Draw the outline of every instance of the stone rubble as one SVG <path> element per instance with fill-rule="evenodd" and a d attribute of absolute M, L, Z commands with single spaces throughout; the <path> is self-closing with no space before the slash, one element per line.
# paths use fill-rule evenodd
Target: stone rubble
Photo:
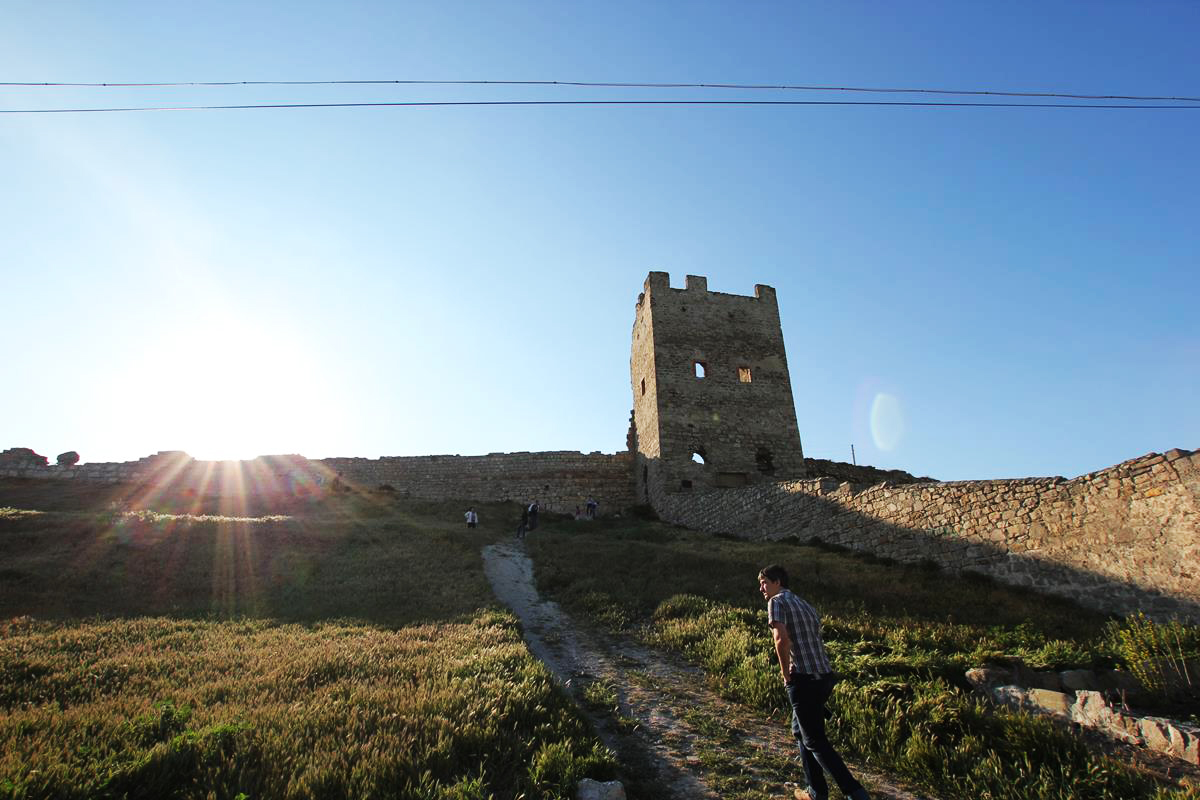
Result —
<path fill-rule="evenodd" d="M 976 690 L 1001 704 L 1099 730 L 1119 741 L 1158 752 L 1200 766 L 1200 726 L 1155 716 L 1137 716 L 1122 705 L 1114 705 L 1105 694 L 1137 697 L 1136 681 L 1127 673 L 1112 671 L 1073 670 L 1061 672 L 1032 672 L 1018 665 L 1014 668 L 990 666 L 967 670 L 966 678 Z M 1041 687 L 1008 682 L 1018 677 L 1039 682 Z"/>
<path fill-rule="evenodd" d="M 599 782 L 589 778 L 585 778 L 579 781 L 577 793 L 577 800 L 626 800 L 626 795 L 623 786 L 620 781 Z"/>

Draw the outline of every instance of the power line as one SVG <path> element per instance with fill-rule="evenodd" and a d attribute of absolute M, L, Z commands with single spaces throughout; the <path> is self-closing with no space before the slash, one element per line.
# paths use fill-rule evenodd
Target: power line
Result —
<path fill-rule="evenodd" d="M 920 88 L 868 87 L 776 84 L 685 83 L 611 82 L 528 80 L 370 80 L 244 81 L 160 82 L 0 82 L 0 86 L 20 87 L 130 88 L 259 86 L 376 85 L 503 86 L 560 86 L 598 88 L 702 89 L 847 92 L 874 93 L 912 93 L 950 95 L 1060 98 L 1066 99 L 1101 100 L 1200 102 L 1200 97 L 1152 96 L 1105 94 L 1076 94 L 1070 93 Z"/>
<path fill-rule="evenodd" d="M 0 114 L 107 113 L 132 112 L 204 111 L 264 109 L 345 108 L 501 106 L 794 106 L 862 106 L 950 108 L 954 107 L 999 108 L 1097 109 L 1150 110 L 1200 110 L 1200 105 L 1097 104 L 1093 103 L 1024 103 L 968 102 L 782 100 L 502 100 L 498 101 L 412 101 L 390 102 L 249 104 L 225 105 L 67 108 L 55 109 L 0 109 Z"/>

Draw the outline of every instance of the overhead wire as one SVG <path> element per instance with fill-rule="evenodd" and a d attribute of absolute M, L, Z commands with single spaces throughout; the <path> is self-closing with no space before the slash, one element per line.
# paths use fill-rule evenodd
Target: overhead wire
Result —
<path fill-rule="evenodd" d="M 0 109 L 0 114 L 118 113 L 123 112 L 169 112 L 266 109 L 365 108 L 399 107 L 541 106 L 850 106 L 951 108 L 956 107 L 989 108 L 1104 109 L 1135 110 L 1200 110 L 1200 105 L 1158 104 L 1036 103 L 963 102 L 794 100 L 498 100 L 494 101 L 419 101 L 251 104 L 169 106 L 56 108 L 52 109 Z"/>
<path fill-rule="evenodd" d="M 926 88 L 867 87 L 820 85 L 659 82 L 606 82 L 538 80 L 420 80 L 366 79 L 362 80 L 259 80 L 168 82 L 0 82 L 3 87 L 136 88 L 261 86 L 378 85 L 505 86 L 557 86 L 599 88 L 705 89 L 770 91 L 803 91 L 924 94 L 1054 98 L 1092 100 L 1200 102 L 1200 97 L 1103 94 Z"/>

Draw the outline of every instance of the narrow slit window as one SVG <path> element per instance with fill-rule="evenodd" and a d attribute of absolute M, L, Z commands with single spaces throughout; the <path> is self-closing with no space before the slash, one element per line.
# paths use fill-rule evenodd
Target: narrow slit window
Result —
<path fill-rule="evenodd" d="M 747 366 L 748 367 L 738 367 L 738 378 L 741 383 L 752 383 L 752 377 L 751 368 Z"/>
<path fill-rule="evenodd" d="M 644 378 L 640 381 L 641 394 L 644 396 L 646 393 L 646 383 Z"/>
<path fill-rule="evenodd" d="M 702 379 L 706 377 L 707 369 L 706 363 L 698 360 L 693 362 L 694 365 L 695 377 Z"/>

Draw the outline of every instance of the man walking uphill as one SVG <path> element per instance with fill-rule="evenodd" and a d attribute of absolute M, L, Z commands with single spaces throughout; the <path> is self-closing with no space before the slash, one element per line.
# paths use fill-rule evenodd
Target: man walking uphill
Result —
<path fill-rule="evenodd" d="M 870 800 L 867 792 L 853 776 L 827 738 L 825 731 L 825 706 L 834 684 L 834 678 L 822 640 L 820 619 L 814 608 L 789 590 L 789 575 L 783 566 L 770 565 L 759 572 L 759 588 L 768 605 L 768 618 L 783 679 L 792 709 L 792 731 L 800 746 L 807 787 L 795 791 L 795 800 L 827 800 L 829 791 L 825 773 L 829 773 L 848 800 Z"/>

